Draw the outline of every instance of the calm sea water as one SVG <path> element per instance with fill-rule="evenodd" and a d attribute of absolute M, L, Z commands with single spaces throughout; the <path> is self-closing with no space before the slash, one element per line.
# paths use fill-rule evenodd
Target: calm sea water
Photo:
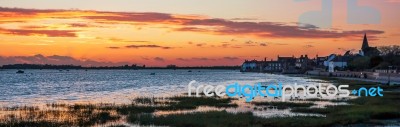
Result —
<path fill-rule="evenodd" d="M 87 70 L 71 70 L 67 71 L 51 70 L 24 70 L 25 74 L 17 74 L 15 70 L 2 70 L 0 73 L 0 106 L 5 107 L 5 106 L 38 105 L 50 103 L 130 103 L 133 97 L 142 96 L 168 96 L 180 94 L 187 92 L 187 85 L 190 81 L 194 80 L 198 81 L 197 85 L 228 85 L 236 82 L 242 84 L 252 84 L 260 82 L 273 82 L 278 81 L 287 84 L 291 84 L 295 83 L 302 84 L 311 84 L 310 79 L 306 79 L 299 77 L 290 77 L 282 75 L 277 75 L 257 73 L 242 73 L 236 70 L 190 70 L 193 72 L 188 72 L 188 70 Z M 150 74 L 155 72 L 155 76 Z"/>

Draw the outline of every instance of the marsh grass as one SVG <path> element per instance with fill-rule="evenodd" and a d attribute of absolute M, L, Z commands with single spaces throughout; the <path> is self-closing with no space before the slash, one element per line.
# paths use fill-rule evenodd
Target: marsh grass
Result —
<path fill-rule="evenodd" d="M 349 99 L 345 98 L 346 99 L 339 99 L 341 98 L 335 99 L 330 99 L 316 98 L 306 98 L 308 99 L 304 99 L 304 101 L 311 102 L 348 102 Z"/>
<path fill-rule="evenodd" d="M 111 112 L 96 110 L 91 108 L 83 109 L 84 108 L 76 109 L 71 108 L 61 109 L 56 109 L 42 110 L 35 108 L 20 108 L 22 109 L 14 110 L 15 114 L 9 114 L 5 115 L 0 118 L 0 126 L 39 126 L 43 127 L 52 126 L 89 126 L 97 124 L 103 124 L 110 121 L 115 121 L 121 117 L 115 114 L 116 113 Z"/>
<path fill-rule="evenodd" d="M 270 101 L 272 102 L 251 102 L 251 104 L 253 104 L 257 106 L 276 106 L 278 110 L 279 109 L 286 109 L 296 107 L 309 107 L 314 105 L 314 103 L 304 102 L 297 102 L 299 103 L 291 102 L 276 102 Z"/>
<path fill-rule="evenodd" d="M 376 124 L 380 125 L 385 123 L 376 122 L 376 120 L 392 119 L 396 119 L 400 118 L 400 96 L 399 98 L 400 93 L 396 92 L 384 92 L 384 97 L 361 97 L 347 101 L 352 105 L 349 105 L 328 106 L 325 108 L 295 108 L 291 110 L 292 112 L 311 113 L 326 114 L 326 121 L 330 123 L 336 123 L 342 125 L 354 124 L 359 123 L 367 123 Z"/>
<path fill-rule="evenodd" d="M 231 99 L 227 98 L 196 97 L 178 96 L 166 98 L 142 97 L 133 99 L 132 103 L 123 105 L 107 104 L 76 104 L 72 105 L 52 103 L 54 104 L 47 104 L 45 110 L 38 107 L 30 107 L 26 106 L 1 108 L 1 111 L 13 112 L 13 113 L 1 116 L 0 119 L 0 126 L 39 126 L 43 127 L 52 126 L 88 126 L 99 125 L 120 120 L 120 118 L 129 114 L 139 114 L 152 113 L 158 110 L 176 110 L 195 109 L 199 106 L 228 107 L 237 107 L 237 104 L 231 104 Z"/>
<path fill-rule="evenodd" d="M 175 114 L 163 116 L 153 116 L 150 114 L 130 114 L 127 120 L 132 123 L 143 125 L 169 126 L 180 127 L 234 127 L 245 127 L 250 126 L 254 127 L 273 126 L 283 127 L 292 126 L 305 126 L 309 127 L 326 126 L 331 126 L 335 124 L 334 121 L 324 120 L 327 118 L 315 117 L 307 117 L 303 116 L 293 117 L 279 117 L 265 118 L 254 116 L 251 112 L 239 113 L 229 113 L 225 111 L 208 111 L 210 112 L 205 112 L 182 114 Z"/>
<path fill-rule="evenodd" d="M 149 105 L 145 106 L 134 103 L 130 105 L 123 105 L 119 107 L 117 107 L 117 111 L 120 113 L 125 115 L 135 113 L 133 114 L 142 113 L 151 113 L 156 111 L 157 110 L 169 111 L 178 110 L 186 110 L 195 109 L 200 106 L 208 106 L 222 108 L 233 107 L 237 107 L 238 105 L 237 104 L 233 104 L 231 103 L 232 99 L 228 98 L 224 98 L 204 97 L 198 97 L 178 96 L 173 96 L 175 97 L 170 97 L 165 99 L 170 100 L 167 105 Z M 155 103 L 159 103 L 157 101 L 157 99 Z"/>
<path fill-rule="evenodd" d="M 309 78 L 325 80 L 332 83 L 341 85 L 345 84 L 349 85 L 349 89 L 357 89 L 363 87 L 381 87 L 385 92 L 383 97 L 360 97 L 353 99 L 343 101 L 341 100 L 339 101 L 349 103 L 350 105 L 327 106 L 326 108 L 304 108 L 300 107 L 292 109 L 291 112 L 312 113 L 325 114 L 326 118 L 321 120 L 326 121 L 323 123 L 330 123 L 327 125 L 345 125 L 361 123 L 367 124 L 378 125 L 383 125 L 386 123 L 378 121 L 385 119 L 396 119 L 400 118 L 400 92 L 397 91 L 400 87 L 399 85 L 395 86 L 390 86 L 372 82 L 359 81 L 342 79 L 331 77 L 311 77 Z"/>
<path fill-rule="evenodd" d="M 143 125 L 155 125 L 160 126 L 164 125 L 179 127 L 204 127 L 208 126 L 223 127 L 234 127 L 247 126 L 256 125 L 256 120 L 258 117 L 253 116 L 252 113 L 239 113 L 235 114 L 229 113 L 225 111 L 211 111 L 207 112 L 203 112 L 183 114 L 175 114 L 163 116 L 153 116 L 150 114 L 130 114 L 127 119 L 130 123 L 137 123 Z"/>
<path fill-rule="evenodd" d="M 175 101 L 179 101 L 178 102 L 176 105 L 172 105 L 175 106 L 179 107 L 182 106 L 186 106 L 191 107 L 195 106 L 196 107 L 201 106 L 205 106 L 222 107 L 236 107 L 239 105 L 235 104 L 231 104 L 231 101 L 235 99 L 229 98 L 222 98 L 204 97 L 195 97 L 179 96 L 175 96 L 175 97 L 168 98 Z"/>

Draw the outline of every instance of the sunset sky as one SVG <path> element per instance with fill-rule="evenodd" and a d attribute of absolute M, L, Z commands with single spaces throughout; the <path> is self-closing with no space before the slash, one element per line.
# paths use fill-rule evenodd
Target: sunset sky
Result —
<path fill-rule="evenodd" d="M 326 56 L 332 53 L 343 54 L 347 49 L 356 52 L 360 49 L 364 32 L 368 35 L 371 46 L 393 45 L 400 44 L 400 0 L 358 0 L 357 5 L 376 9 L 380 15 L 379 23 L 368 24 L 362 23 L 349 23 L 347 0 L 333 0 L 332 9 L 332 23 L 329 27 L 299 22 L 301 16 L 307 12 L 321 10 L 321 0 L 116 0 L 1 0 L 0 5 L 0 65 L 19 63 L 50 64 L 73 64 L 87 66 L 111 66 L 127 64 L 137 64 L 149 66 L 163 66 L 171 64 L 183 66 L 239 65 L 246 59 L 274 59 L 278 56 L 297 56 L 305 54 L 313 57 L 318 54 L 320 56 Z M 357 16 L 369 16 L 369 13 L 357 13 Z M 310 18 L 306 20 L 319 22 L 318 18 Z"/>

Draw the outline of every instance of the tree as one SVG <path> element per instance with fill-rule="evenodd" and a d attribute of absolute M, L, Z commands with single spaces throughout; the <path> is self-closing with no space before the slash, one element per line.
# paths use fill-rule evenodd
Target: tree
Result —
<path fill-rule="evenodd" d="M 349 65 L 351 69 L 359 70 L 368 69 L 370 66 L 370 57 L 366 56 L 362 56 L 364 57 L 360 57 L 356 58 L 349 63 Z"/>
<path fill-rule="evenodd" d="M 377 49 L 379 48 L 373 47 L 369 47 L 365 49 L 363 49 L 365 57 L 366 56 L 379 56 L 381 54 L 379 50 Z"/>
<path fill-rule="evenodd" d="M 394 66 L 400 66 L 400 46 L 398 45 L 393 45 L 389 46 L 383 46 L 379 47 L 379 49 L 381 53 L 382 57 L 384 61 L 385 63 L 386 61 L 389 65 Z"/>
<path fill-rule="evenodd" d="M 400 55 L 400 46 L 398 45 L 391 45 L 389 46 L 382 46 L 378 47 L 378 48 L 381 53 L 381 55 L 385 56 L 388 55 Z"/>
<path fill-rule="evenodd" d="M 375 67 L 379 65 L 379 64 L 383 62 L 383 58 L 380 56 L 373 56 L 375 57 L 371 57 L 370 62 L 370 67 L 374 68 Z"/>

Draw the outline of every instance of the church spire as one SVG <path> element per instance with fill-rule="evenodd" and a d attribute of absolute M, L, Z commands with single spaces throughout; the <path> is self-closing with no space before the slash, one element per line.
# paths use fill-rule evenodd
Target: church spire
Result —
<path fill-rule="evenodd" d="M 369 47 L 368 41 L 366 33 L 365 32 L 362 46 L 361 50 L 362 49 L 363 50 Z"/>

